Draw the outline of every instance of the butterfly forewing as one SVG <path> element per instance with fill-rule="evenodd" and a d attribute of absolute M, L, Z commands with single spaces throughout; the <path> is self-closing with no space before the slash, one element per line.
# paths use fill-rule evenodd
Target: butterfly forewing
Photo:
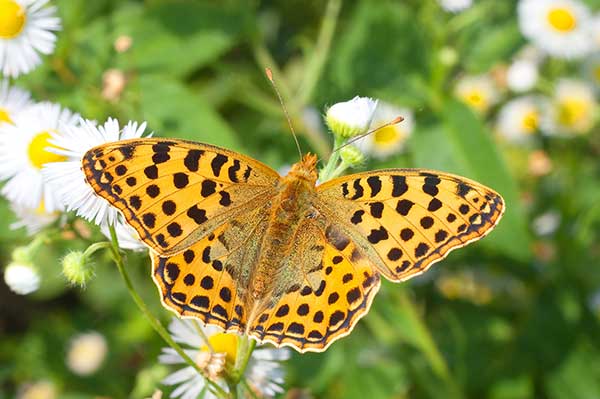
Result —
<path fill-rule="evenodd" d="M 97 194 L 104 198 L 121 211 L 129 224 L 136 230 L 143 242 L 158 253 L 169 254 L 180 252 L 229 219 L 247 210 L 246 204 L 251 203 L 258 206 L 274 195 L 275 186 L 280 178 L 276 172 L 255 160 L 227 150 L 208 145 L 178 140 L 152 139 L 133 139 L 102 145 L 89 150 L 83 158 L 83 170 L 87 180 Z"/>
<path fill-rule="evenodd" d="M 504 210 L 504 201 L 498 193 L 476 182 L 454 175 L 424 170 L 397 169 L 363 173 L 342 177 L 326 183 L 317 188 L 322 210 L 331 221 L 336 221 L 342 230 L 366 252 L 382 274 L 392 281 L 401 281 L 423 272 L 435 262 L 442 259 L 453 249 L 461 247 L 486 235 L 498 222 Z"/>

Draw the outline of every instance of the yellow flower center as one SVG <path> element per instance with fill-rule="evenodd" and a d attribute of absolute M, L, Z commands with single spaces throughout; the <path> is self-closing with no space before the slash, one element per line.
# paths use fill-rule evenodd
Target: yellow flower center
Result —
<path fill-rule="evenodd" d="M 487 102 L 485 96 L 481 91 L 477 90 L 472 90 L 474 91 L 469 92 L 465 95 L 464 99 L 467 103 L 469 105 L 477 110 L 484 110 L 487 106 Z"/>
<path fill-rule="evenodd" d="M 215 353 L 226 353 L 226 362 L 231 364 L 235 363 L 237 352 L 238 339 L 237 335 L 233 334 L 222 333 L 218 333 L 211 336 L 208 340 L 210 345 L 212 349 Z M 200 348 L 201 351 L 208 351 L 210 350 L 207 345 Z"/>
<path fill-rule="evenodd" d="M 566 33 L 570 32 L 575 29 L 577 25 L 577 21 L 575 15 L 569 9 L 561 8 L 554 8 L 549 11 L 547 15 L 548 21 L 553 28 L 562 33 Z"/>
<path fill-rule="evenodd" d="M 539 114 L 536 110 L 531 110 L 524 115 L 521 121 L 522 126 L 526 133 L 532 133 L 534 132 L 538 129 L 539 123 Z"/>
<path fill-rule="evenodd" d="M 380 146 L 384 146 L 398 142 L 404 136 L 398 128 L 394 126 L 388 126 L 378 130 L 374 134 L 374 141 L 376 145 Z"/>
<path fill-rule="evenodd" d="M 56 154 L 47 150 L 48 147 L 55 148 L 60 148 L 50 143 L 49 140 L 51 136 L 50 132 L 44 131 L 36 135 L 29 144 L 28 151 L 29 160 L 34 167 L 41 169 L 44 164 L 51 162 L 57 162 L 64 161 L 68 158 L 62 155 Z"/>
<path fill-rule="evenodd" d="M 13 122 L 9 115 L 7 110 L 3 108 L 0 108 L 0 123 L 7 122 L 5 123 L 10 123 L 12 124 Z"/>
<path fill-rule="evenodd" d="M 581 123 L 588 115 L 590 105 L 587 101 L 580 99 L 574 98 L 563 100 L 559 106 L 558 118 L 560 123 L 565 126 L 569 126 L 571 127 Z"/>
<path fill-rule="evenodd" d="M 10 39 L 19 35 L 25 26 L 26 20 L 26 14 L 24 8 L 14 0 L 0 0 L 0 38 L 5 39 Z"/>

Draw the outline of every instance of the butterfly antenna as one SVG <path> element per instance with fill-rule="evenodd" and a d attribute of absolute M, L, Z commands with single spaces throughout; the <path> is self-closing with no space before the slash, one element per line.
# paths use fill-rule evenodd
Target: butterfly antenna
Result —
<path fill-rule="evenodd" d="M 332 151 L 332 153 L 338 151 L 347 146 L 361 139 L 386 127 L 395 125 L 403 121 L 405 119 L 401 116 L 397 116 L 395 119 L 365 133 L 358 136 L 353 137 L 353 138 L 342 145 L 336 148 Z"/>
<path fill-rule="evenodd" d="M 265 72 L 267 77 L 272 85 L 276 93 L 284 113 L 288 123 L 290 129 L 295 141 L 298 151 L 300 158 L 302 158 L 302 153 L 297 136 L 294 129 L 290 118 L 287 110 L 284 103 L 281 95 L 275 83 L 272 72 L 271 68 L 265 68 Z"/>

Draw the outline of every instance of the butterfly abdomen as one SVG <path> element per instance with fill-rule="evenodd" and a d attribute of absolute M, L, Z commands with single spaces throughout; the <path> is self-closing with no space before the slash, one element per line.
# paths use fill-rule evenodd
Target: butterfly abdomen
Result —
<path fill-rule="evenodd" d="M 296 237 L 304 219 L 309 216 L 312 208 L 312 199 L 315 195 L 314 186 L 314 181 L 296 177 L 291 174 L 285 177 L 279 188 L 279 194 L 273 202 L 270 212 L 267 230 L 262 239 L 260 256 L 252 274 L 249 299 L 255 303 L 260 303 L 260 311 L 277 301 L 278 292 L 274 292 L 274 288 L 280 285 L 282 272 L 296 241 Z"/>

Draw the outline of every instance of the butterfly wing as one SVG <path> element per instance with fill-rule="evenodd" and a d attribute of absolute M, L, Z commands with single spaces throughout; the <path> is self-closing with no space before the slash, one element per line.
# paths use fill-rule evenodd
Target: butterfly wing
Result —
<path fill-rule="evenodd" d="M 241 331 L 245 329 L 247 314 L 245 307 L 245 289 L 248 285 L 251 270 L 250 266 L 255 264 L 260 250 L 260 239 L 265 233 L 268 220 L 268 209 L 271 205 L 267 204 L 228 221 L 214 229 L 206 236 L 193 244 L 184 251 L 174 255 L 166 255 L 152 254 L 153 276 L 165 307 L 185 317 L 194 317 L 206 323 L 216 325 L 228 331 Z"/>
<path fill-rule="evenodd" d="M 152 138 L 126 140 L 105 144 L 91 149 L 84 155 L 82 165 L 86 180 L 97 194 L 108 201 L 123 213 L 126 220 L 137 232 L 144 243 L 159 254 L 174 254 L 182 251 L 204 237 L 230 219 L 248 210 L 247 203 L 257 208 L 275 194 L 275 187 L 281 178 L 274 170 L 253 159 L 231 151 L 209 145 L 179 140 Z"/>
<path fill-rule="evenodd" d="M 384 276 L 393 281 L 402 281 L 426 271 L 432 264 L 442 259 L 452 250 L 466 245 L 483 237 L 495 227 L 504 212 L 504 201 L 498 193 L 476 182 L 459 176 L 433 171 L 417 169 L 390 169 L 350 175 L 329 181 L 317 188 L 319 210 L 330 220 L 336 221 L 340 229 L 340 241 L 348 239 L 356 243 Z"/>
<path fill-rule="evenodd" d="M 283 280 L 281 286 L 282 292 L 274 292 L 275 303 L 253 320 L 248 333 L 260 341 L 270 342 L 277 346 L 288 345 L 301 352 L 312 351 L 323 351 L 335 340 L 349 334 L 360 318 L 367 313 L 380 285 L 380 277 L 371 261 L 365 257 L 356 245 L 348 240 L 343 246 L 337 240 L 337 229 L 333 226 L 328 226 L 325 217 L 317 220 L 306 220 L 298 230 L 296 246 L 284 264 L 282 275 L 288 276 L 288 281 Z"/>

